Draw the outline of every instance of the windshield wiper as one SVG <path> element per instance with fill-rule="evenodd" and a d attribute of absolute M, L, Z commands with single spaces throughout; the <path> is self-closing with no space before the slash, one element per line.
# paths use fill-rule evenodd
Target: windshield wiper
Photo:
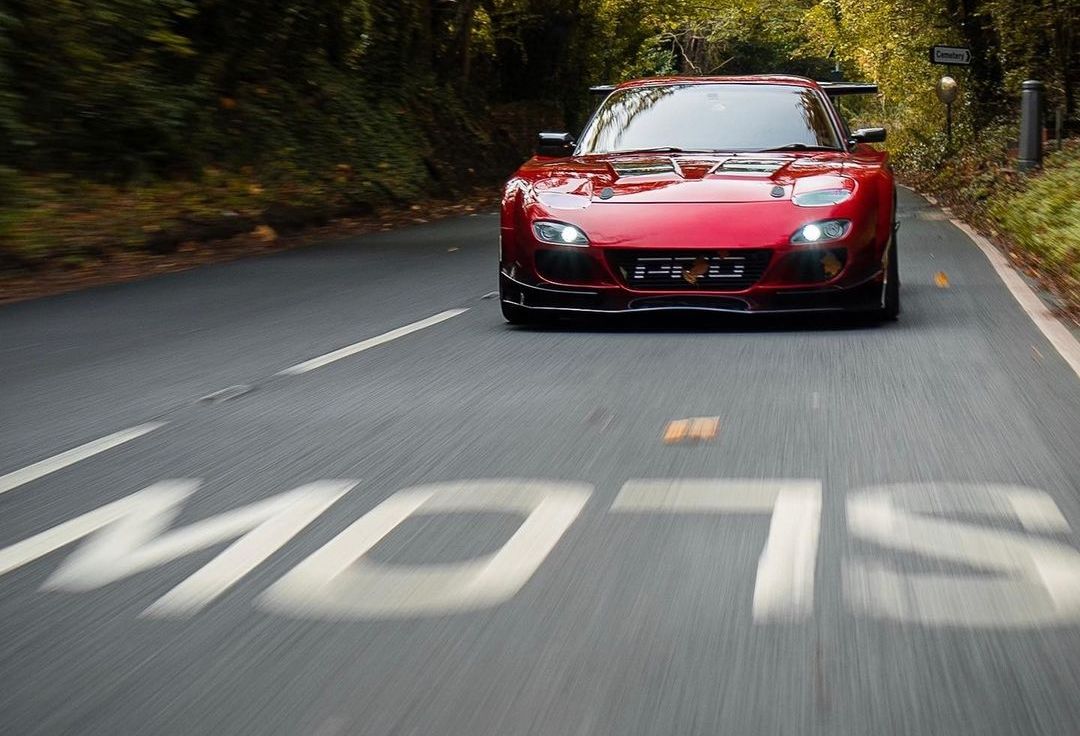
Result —
<path fill-rule="evenodd" d="M 607 155 L 620 154 L 647 153 L 715 153 L 718 149 L 686 149 L 670 146 L 651 147 L 617 150 L 606 152 Z"/>
<path fill-rule="evenodd" d="M 791 151 L 801 150 L 812 151 L 837 151 L 842 150 L 836 147 L 813 145 L 795 142 L 797 143 L 791 143 L 781 146 L 763 149 L 759 149 L 759 152 L 768 152 Z"/>

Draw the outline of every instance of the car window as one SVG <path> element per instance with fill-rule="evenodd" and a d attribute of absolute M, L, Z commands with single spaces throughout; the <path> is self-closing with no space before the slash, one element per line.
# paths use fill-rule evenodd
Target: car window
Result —
<path fill-rule="evenodd" d="M 686 150 L 763 150 L 781 147 L 841 148 L 840 139 L 821 97 L 812 89 L 799 86 L 725 83 L 721 84 L 678 84 L 641 87 L 618 90 L 607 98 L 581 136 L 577 155 L 655 148 L 674 148 Z"/>

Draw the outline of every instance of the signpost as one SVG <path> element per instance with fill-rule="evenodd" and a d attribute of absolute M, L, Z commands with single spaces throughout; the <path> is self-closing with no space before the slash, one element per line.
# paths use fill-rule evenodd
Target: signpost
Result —
<path fill-rule="evenodd" d="M 929 56 L 931 63 L 952 66 L 967 66 L 971 65 L 972 55 L 970 49 L 965 47 L 956 47 L 940 45 L 930 47 Z M 946 131 L 947 141 L 951 146 L 952 128 L 952 105 L 958 95 L 958 84 L 952 76 L 942 76 L 936 86 L 935 90 L 939 99 L 946 107 Z"/>
<path fill-rule="evenodd" d="M 972 57 L 970 49 L 963 47 L 954 47 L 948 46 L 936 45 L 930 48 L 930 62 L 937 64 L 959 66 L 967 66 L 971 64 Z"/>

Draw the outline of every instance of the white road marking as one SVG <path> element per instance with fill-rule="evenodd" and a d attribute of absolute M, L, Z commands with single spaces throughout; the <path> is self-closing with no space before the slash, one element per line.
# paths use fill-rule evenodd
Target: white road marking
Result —
<path fill-rule="evenodd" d="M 353 486 L 355 481 L 322 481 L 172 530 L 167 529 L 183 502 L 200 484 L 194 480 L 173 480 L 160 483 L 40 533 L 0 551 L 0 575 L 86 537 L 87 541 L 67 558 L 42 587 L 48 590 L 83 591 L 95 589 L 151 568 L 238 537 L 235 542 L 144 611 L 148 616 L 183 616 L 198 612 L 287 542 Z"/>
<path fill-rule="evenodd" d="M 1032 290 L 1012 267 L 999 249 L 965 223 L 955 218 L 949 217 L 950 221 L 970 238 L 986 257 L 995 271 L 1012 295 L 1036 326 L 1073 370 L 1076 375 L 1080 378 L 1080 344 L 1067 327 L 1058 320 L 1046 305 Z M 938 204 L 937 199 L 929 195 L 919 194 L 934 206 Z"/>
<path fill-rule="evenodd" d="M 753 599 L 753 615 L 755 622 L 804 619 L 812 614 L 814 582 L 820 525 L 822 489 L 820 481 L 802 480 L 631 480 L 624 485 L 611 507 L 611 512 L 723 513 L 772 514 L 769 535 L 759 561 Z"/>
<path fill-rule="evenodd" d="M 215 403 L 219 403 L 237 398 L 250 392 L 254 389 L 251 385 L 243 384 L 238 384 L 221 389 L 205 396 L 199 399 L 200 402 Z"/>
<path fill-rule="evenodd" d="M 0 477 L 0 493 L 5 493 L 27 483 L 117 446 L 128 442 L 164 426 L 167 422 L 151 422 L 117 432 L 66 451 Z"/>
<path fill-rule="evenodd" d="M 466 481 L 423 486 L 402 490 L 385 500 L 271 586 L 260 598 L 260 607 L 288 615 L 362 619 L 431 616 L 492 607 L 511 599 L 526 583 L 579 514 L 591 492 L 591 485 L 506 479 Z M 412 514 L 458 511 L 504 511 L 526 516 L 520 527 L 498 551 L 483 557 L 459 563 L 423 565 L 387 565 L 365 560 L 363 555 Z"/>
<path fill-rule="evenodd" d="M 1057 505 L 1052 498 L 1042 491 L 1025 488 L 1013 488 L 1005 492 L 1015 516 L 1028 531 L 1057 533 L 1070 531 L 1070 526 Z"/>
<path fill-rule="evenodd" d="M 440 323 L 466 312 L 469 308 L 458 308 L 444 311 L 413 323 L 403 326 L 382 334 L 300 363 L 280 371 L 277 375 L 299 375 L 316 369 L 331 363 L 389 342 L 412 333 Z"/>
<path fill-rule="evenodd" d="M 890 549 L 975 568 L 979 574 L 909 573 L 870 559 L 847 560 L 843 567 L 844 596 L 853 611 L 880 618 L 926 625 L 999 628 L 1034 627 L 1080 623 L 1080 554 L 1075 549 L 1048 539 L 932 516 L 946 511 L 1002 518 L 1019 516 L 1023 524 L 1059 525 L 1065 522 L 1052 498 L 1040 491 L 1004 486 L 943 483 L 878 487 L 848 498 L 848 528 L 855 537 Z"/>
<path fill-rule="evenodd" d="M 822 496 L 820 484 L 805 483 L 787 485 L 781 489 L 774 503 L 767 542 L 759 560 L 753 600 L 753 619 L 759 623 L 771 620 L 798 620 L 812 615 L 814 582 L 820 527 Z"/>

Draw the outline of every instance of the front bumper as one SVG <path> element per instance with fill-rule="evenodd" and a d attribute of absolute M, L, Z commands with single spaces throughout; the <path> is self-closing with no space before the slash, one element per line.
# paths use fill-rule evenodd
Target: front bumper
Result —
<path fill-rule="evenodd" d="M 880 271 L 854 285 L 840 286 L 834 285 L 810 288 L 755 287 L 742 292 L 729 294 L 679 291 L 667 292 L 640 292 L 617 286 L 574 287 L 542 283 L 527 283 L 523 274 L 510 275 L 505 269 L 500 269 L 500 296 L 503 302 L 539 312 L 587 313 L 641 313 L 663 311 L 698 311 L 745 314 L 775 314 L 809 312 L 866 312 L 882 309 L 884 276 Z"/>

